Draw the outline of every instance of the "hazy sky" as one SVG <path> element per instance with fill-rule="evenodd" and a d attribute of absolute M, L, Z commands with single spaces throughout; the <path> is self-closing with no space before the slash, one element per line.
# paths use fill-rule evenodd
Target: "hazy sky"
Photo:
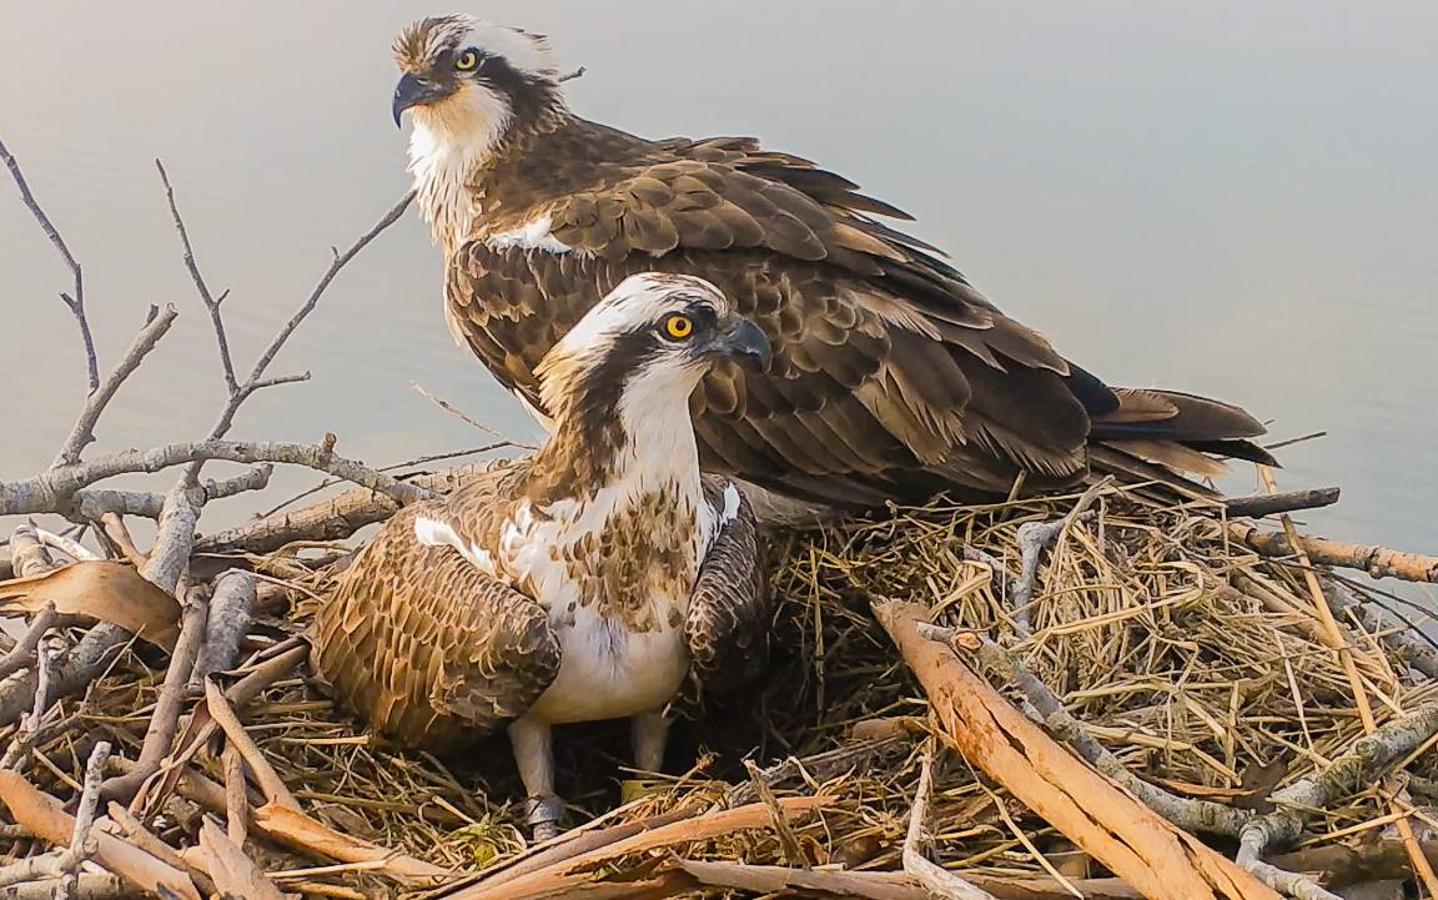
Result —
<path fill-rule="evenodd" d="M 1438 505 L 1435 291 L 1438 280 L 1438 6 L 1430 2 L 1103 3 L 575 2 L 489 3 L 466 11 L 549 33 L 562 61 L 589 71 L 568 87 L 573 108 L 590 117 L 650 136 L 739 132 L 822 162 L 919 216 L 918 233 L 952 252 L 961 268 L 1004 309 L 1048 333 L 1067 354 L 1115 383 L 1199 390 L 1247 405 L 1282 438 L 1326 428 L 1332 436 L 1288 451 L 1284 485 L 1344 484 L 1343 507 L 1311 519 L 1343 536 L 1437 550 L 1429 516 Z M 150 159 L 166 159 L 211 286 L 233 290 L 227 306 L 237 357 L 246 362 L 324 270 L 330 245 L 348 243 L 405 189 L 404 141 L 389 120 L 390 40 L 409 19 L 450 9 L 384 2 L 222 3 L 0 3 L 0 131 L 84 264 L 101 357 L 113 362 L 152 301 L 178 304 L 182 320 L 104 422 L 102 447 L 195 438 L 209 425 L 221 395 L 206 323 L 184 273 Z M 411 393 L 416 380 L 490 422 L 534 434 L 484 370 L 451 344 L 440 319 L 440 259 L 416 217 L 390 231 L 341 278 L 280 362 L 280 370 L 311 368 L 316 380 L 251 401 L 236 436 L 310 440 L 333 429 L 343 450 L 378 463 L 483 439 Z M 71 322 L 54 295 L 69 278 L 5 184 L 0 185 L 0 359 L 7 361 L 0 479 L 43 468 L 72 419 L 83 387 Z"/>

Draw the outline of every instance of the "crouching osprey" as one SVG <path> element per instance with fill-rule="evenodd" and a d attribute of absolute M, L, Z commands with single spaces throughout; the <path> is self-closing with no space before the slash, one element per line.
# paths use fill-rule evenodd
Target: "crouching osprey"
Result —
<path fill-rule="evenodd" d="M 466 484 L 441 501 L 416 504 L 397 513 L 343 574 L 336 593 L 316 614 L 314 662 L 339 699 L 379 729 L 408 744 L 443 749 L 507 724 L 538 837 L 552 835 L 563 807 L 554 793 L 550 725 L 633 716 L 633 749 L 640 769 L 660 770 L 667 730 L 663 710 L 690 674 L 705 688 L 753 674 L 766 651 L 766 613 L 752 512 L 732 482 L 701 474 L 685 400 L 718 359 L 768 357 L 769 345 L 755 325 L 733 313 L 717 288 L 695 277 L 654 274 L 631 276 L 592 308 L 537 365 L 543 403 L 554 414 L 555 430 L 537 454 Z"/>
<path fill-rule="evenodd" d="M 572 115 L 563 100 L 560 75 L 543 37 L 457 15 L 424 19 L 404 30 L 393 47 L 402 75 L 391 103 L 396 122 L 409 110 L 414 124 L 409 153 L 420 205 L 446 255 L 446 317 L 453 331 L 505 385 L 548 414 L 537 377 L 538 361 L 595 300 L 633 271 L 691 272 L 711 282 L 767 333 L 774 361 L 763 372 L 722 364 L 709 373 L 691 400 L 702 465 L 792 497 L 841 506 L 878 506 L 887 500 L 917 501 L 941 491 L 974 501 L 1007 494 L 1020 477 L 1031 490 L 1064 488 L 1084 479 L 1094 467 L 1141 479 L 1174 480 L 1173 470 L 1212 475 L 1223 468 L 1207 454 L 1269 460 L 1249 439 L 1264 428 L 1238 407 L 1187 394 L 1111 387 L 1059 354 L 1042 335 L 1001 313 L 932 247 L 883 223 L 879 217 L 909 218 L 895 207 L 857 192 L 857 185 L 796 156 L 764 150 L 750 138 L 649 140 Z"/>

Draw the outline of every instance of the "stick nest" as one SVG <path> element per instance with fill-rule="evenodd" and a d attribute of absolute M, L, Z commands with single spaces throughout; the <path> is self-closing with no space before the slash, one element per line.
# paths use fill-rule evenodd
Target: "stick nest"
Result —
<path fill-rule="evenodd" d="M 1011 597 L 1020 572 L 1020 525 L 1057 519 L 1073 506 L 1073 497 L 976 507 L 934 505 L 878 520 L 769 535 L 767 551 L 776 606 L 772 660 L 765 680 L 746 696 L 682 702 L 668 757 L 669 776 L 620 789 L 629 754 L 624 723 L 595 723 L 556 732 L 558 790 L 571 802 L 571 824 L 604 814 L 609 825 L 668 813 L 824 794 L 833 802 L 784 829 L 765 827 L 670 847 L 682 857 L 792 866 L 837 863 L 861 869 L 900 869 L 906 822 L 919 778 L 921 746 L 931 732 L 924 696 L 869 607 L 877 597 L 930 604 L 935 622 L 988 637 L 1008 649 L 1060 697 L 1067 709 L 1135 774 L 1176 794 L 1267 813 L 1272 791 L 1324 768 L 1363 732 L 1344 667 L 1324 642 L 1303 571 L 1289 561 L 1264 559 L 1226 540 L 1227 530 L 1209 507 L 1157 508 L 1114 490 L 1100 500 L 1093 516 L 1072 521 L 1045 555 L 1031 596 L 1031 635 L 1016 627 Z M 398 750 L 335 711 L 302 669 L 241 710 L 249 732 L 306 812 L 338 830 L 464 874 L 490 868 L 525 849 L 520 786 L 504 735 L 484 739 L 463 756 L 447 759 Z M 1073 877 L 1101 877 L 1107 873 L 951 752 L 936 764 L 929 823 L 934 860 L 969 877 L 1042 878 L 1050 865 Z M 83 698 L 62 707 L 67 727 L 37 743 L 30 778 L 57 797 L 74 798 L 93 742 L 108 739 L 127 758 L 136 756 L 164 671 L 158 654 L 137 644 Z M 301 631 L 344 562 L 330 547 L 307 544 L 248 561 L 268 582 L 249 650 Z M 1433 683 L 1411 671 L 1404 656 L 1354 621 L 1343 621 L 1381 723 L 1435 699 Z M 1311 817 L 1299 846 L 1361 845 L 1385 836 L 1387 806 L 1375 786 Z M 287 877 L 282 870 L 316 865 L 250 833 L 249 852 L 288 891 L 301 880 L 374 896 L 409 890 L 365 868 Z M 178 848 L 194 843 L 202 809 L 176 795 L 151 823 L 156 834 Z M 191 766 L 223 785 L 223 762 L 201 751 Z M 621 867 L 641 874 L 665 862 L 654 855 L 626 857 Z M 22 856 L 31 841 L 10 829 L 0 847 L 10 857 Z M 1433 775 L 1427 755 L 1407 769 L 1413 775 Z M 1021 705 L 1010 685 L 994 684 Z M 1234 844 L 1211 839 L 1227 855 Z M 958 651 L 977 670 L 978 656 Z"/>

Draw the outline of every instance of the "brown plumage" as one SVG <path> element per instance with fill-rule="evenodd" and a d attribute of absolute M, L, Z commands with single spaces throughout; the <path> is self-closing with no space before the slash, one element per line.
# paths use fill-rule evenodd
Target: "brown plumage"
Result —
<path fill-rule="evenodd" d="M 440 501 L 416 504 L 396 514 L 344 572 L 333 596 L 319 606 L 313 627 L 315 668 L 343 705 L 407 745 L 447 751 L 509 723 L 522 775 L 535 802 L 553 797 L 547 731 L 550 724 L 622 717 L 636 719 L 636 762 L 656 770 L 662 760 L 666 707 L 688 676 L 704 690 L 724 690 L 756 674 L 765 657 L 767 617 L 752 510 L 732 481 L 701 473 L 685 400 L 710 365 L 739 356 L 764 358 L 768 348 L 756 326 L 735 316 L 712 286 L 691 277 L 644 275 L 629 279 L 591 310 L 540 366 L 545 398 L 556 414 L 555 430 L 538 453 L 479 475 Z M 546 802 L 535 822 L 552 824 L 559 812 Z"/>
<path fill-rule="evenodd" d="M 539 408 L 534 368 L 547 349 L 596 299 L 629 274 L 649 270 L 698 274 L 718 286 L 741 313 L 760 324 L 774 347 L 773 363 L 763 374 L 718 365 L 690 400 L 704 466 L 792 496 L 854 506 L 923 498 L 943 489 L 973 499 L 1007 492 L 1021 473 L 1031 489 L 1063 488 L 1082 480 L 1094 465 L 1177 480 L 1171 470 L 1213 474 L 1213 454 L 1268 461 L 1268 455 L 1247 440 L 1265 429 L 1239 407 L 1183 393 L 1113 389 L 1060 355 L 1042 335 L 1003 314 L 930 246 L 880 221 L 909 216 L 801 157 L 761 149 L 753 138 L 647 140 L 570 114 L 550 65 L 506 59 L 504 30 L 451 16 L 444 32 L 448 48 L 417 63 L 413 54 L 399 57 L 405 74 L 394 110 L 411 109 L 417 127 L 410 150 L 422 204 L 446 255 L 446 317 L 453 331 L 501 381 Z M 483 60 L 473 77 L 450 70 L 465 48 L 475 48 Z M 436 34 L 435 26 L 415 25 L 408 44 Z"/>

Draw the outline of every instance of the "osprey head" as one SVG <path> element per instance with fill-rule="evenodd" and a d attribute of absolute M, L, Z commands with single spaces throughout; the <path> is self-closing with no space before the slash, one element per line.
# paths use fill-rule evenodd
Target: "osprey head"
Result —
<path fill-rule="evenodd" d="M 683 408 L 684 402 L 702 376 L 721 359 L 738 358 L 768 366 L 771 350 L 766 336 L 755 324 L 735 313 L 722 293 L 711 283 L 690 275 L 645 272 L 628 277 L 598 303 L 549 351 L 536 370 L 542 381 L 541 400 L 551 414 L 560 415 L 576 403 L 618 411 L 654 404 Z"/>
<path fill-rule="evenodd" d="M 502 133 L 517 119 L 541 113 L 559 103 L 558 78 L 545 36 L 483 22 L 466 15 L 423 18 L 407 27 L 394 42 L 392 50 L 402 75 L 393 95 L 392 111 L 397 127 L 405 110 L 411 110 L 417 121 L 434 130 L 454 132 L 458 137 L 470 132 L 493 135 Z"/>

